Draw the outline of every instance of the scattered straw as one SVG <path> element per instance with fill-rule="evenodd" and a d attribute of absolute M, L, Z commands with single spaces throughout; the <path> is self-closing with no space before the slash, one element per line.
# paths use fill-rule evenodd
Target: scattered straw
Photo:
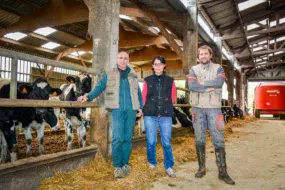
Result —
<path fill-rule="evenodd" d="M 151 170 L 147 164 L 146 153 L 146 147 L 138 147 L 132 151 L 130 163 L 132 170 L 130 176 L 120 179 L 113 178 L 113 168 L 111 160 L 105 161 L 100 153 L 97 154 L 96 158 L 80 168 L 78 170 L 66 173 L 57 173 L 51 178 L 43 180 L 39 188 L 41 190 L 50 190 L 79 189 L 139 189 L 148 189 L 151 182 L 160 177 L 166 175 L 163 166 L 163 151 L 161 145 L 157 145 L 157 160 L 159 164 L 155 170 Z M 188 134 L 182 137 L 173 138 L 173 152 L 175 159 L 176 166 L 184 162 L 197 160 L 196 159 L 194 136 L 192 134 Z M 254 118 L 246 116 L 244 120 L 236 120 L 232 121 L 226 125 L 225 136 L 226 136 L 232 133 L 231 127 L 241 127 L 246 123 L 254 121 Z M 209 133 L 206 137 L 209 138 Z M 207 142 L 209 146 L 209 139 Z"/>

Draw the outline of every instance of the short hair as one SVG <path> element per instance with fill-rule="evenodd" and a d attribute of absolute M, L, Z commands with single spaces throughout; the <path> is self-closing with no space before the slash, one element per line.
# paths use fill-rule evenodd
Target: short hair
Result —
<path fill-rule="evenodd" d="M 204 49 L 202 50 L 205 50 L 206 48 L 206 51 L 207 49 L 211 56 L 212 54 L 213 56 L 213 51 L 211 47 L 207 45 L 202 45 L 204 46 L 200 46 L 198 50 L 198 56 L 200 52 L 200 50 Z"/>
<path fill-rule="evenodd" d="M 164 57 L 162 56 L 155 56 L 152 61 L 152 66 L 157 58 L 161 63 L 164 63 L 162 64 L 166 65 L 166 61 Z M 166 66 L 165 66 L 163 72 L 164 74 L 165 72 Z M 155 73 L 153 67 L 152 68 L 153 73 Z"/>
<path fill-rule="evenodd" d="M 129 53 L 125 50 L 120 50 L 119 49 L 118 54 L 123 53 L 123 52 L 128 54 L 129 56 Z"/>

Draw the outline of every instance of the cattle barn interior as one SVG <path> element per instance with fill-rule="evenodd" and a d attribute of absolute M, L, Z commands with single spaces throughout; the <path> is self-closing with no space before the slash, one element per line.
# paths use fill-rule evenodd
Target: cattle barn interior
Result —
<path fill-rule="evenodd" d="M 39 157 L 41 150 L 37 139 L 39 131 L 31 130 L 30 135 L 22 125 L 22 130 L 17 130 L 18 146 L 18 158 L 17 165 L 9 165 L 13 155 L 7 155 L 6 161 L 1 160 L 0 169 L 0 176 L 11 176 L 17 170 L 25 170 L 24 164 L 39 168 L 43 175 L 37 178 L 37 185 L 43 178 L 52 176 L 54 171 L 68 171 L 76 169 L 85 162 L 94 157 L 98 150 L 107 158 L 110 154 L 110 130 L 109 113 L 103 109 L 104 99 L 102 95 L 92 102 L 80 103 L 73 100 L 61 101 L 57 99 L 58 95 L 53 93 L 55 89 L 62 89 L 65 84 L 75 85 L 78 75 L 90 76 L 92 80 L 92 88 L 101 78 L 104 72 L 116 66 L 116 58 L 118 50 L 124 50 L 129 53 L 130 59 L 129 65 L 135 69 L 142 84 L 144 78 L 152 74 L 152 58 L 157 55 L 165 56 L 167 63 L 167 74 L 175 79 L 179 98 L 175 104 L 175 108 L 180 112 L 191 107 L 189 103 L 189 89 L 187 83 L 187 76 L 191 67 L 197 64 L 197 50 L 200 45 L 210 45 L 214 51 L 213 62 L 221 64 L 225 72 L 226 79 L 223 91 L 223 108 L 231 108 L 235 103 L 245 114 L 252 105 L 252 91 L 259 81 L 285 81 L 285 25 L 285 1 L 267 0 L 255 4 L 246 0 L 112 0 L 13 0 L 0 2 L 0 88 L 8 97 L 1 96 L 0 108 L 4 110 L 10 108 L 17 109 L 32 108 L 54 108 L 55 112 L 63 112 L 69 108 L 84 108 L 87 119 L 82 122 L 82 126 L 86 131 L 86 147 L 82 148 L 82 137 L 77 137 L 77 130 L 73 128 L 74 138 L 70 146 L 66 139 L 64 124 L 64 118 L 59 118 L 59 128 L 53 131 L 54 127 L 47 121 L 44 125 L 44 144 L 46 158 Z M 50 85 L 50 99 L 39 97 L 33 99 L 19 98 L 26 91 L 25 85 L 19 93 L 19 83 L 35 85 L 38 79 L 42 79 Z M 145 137 L 143 125 L 143 120 L 138 120 L 134 135 L 134 142 L 142 143 Z M 179 121 L 175 133 L 182 134 L 193 130 L 192 125 Z M 33 136 L 32 149 L 28 154 L 25 139 L 29 135 Z M 12 189 L 11 181 L 7 180 L 4 186 Z M 32 155 L 36 159 L 31 161 L 27 157 Z M 9 83 L 9 88 L 2 88 Z M 53 163 L 50 167 L 46 163 Z M 24 184 L 29 186 L 29 181 Z"/>

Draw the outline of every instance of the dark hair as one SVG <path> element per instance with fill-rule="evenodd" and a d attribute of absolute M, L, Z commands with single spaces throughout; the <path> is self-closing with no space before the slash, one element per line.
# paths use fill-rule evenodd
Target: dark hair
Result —
<path fill-rule="evenodd" d="M 157 60 L 161 60 L 159 61 L 164 64 L 164 65 L 166 65 L 166 61 L 164 57 L 162 56 L 155 56 L 152 61 L 152 66 L 157 58 Z M 163 71 L 164 74 L 165 72 L 166 66 L 165 66 Z M 153 67 L 152 68 L 153 73 L 155 73 Z"/>

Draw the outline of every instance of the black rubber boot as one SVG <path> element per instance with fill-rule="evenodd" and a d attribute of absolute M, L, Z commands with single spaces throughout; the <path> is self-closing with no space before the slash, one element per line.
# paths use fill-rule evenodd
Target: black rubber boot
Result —
<path fill-rule="evenodd" d="M 196 178 L 201 178 L 206 174 L 205 161 L 205 145 L 203 146 L 197 146 L 196 144 L 196 151 L 198 159 L 199 168 L 196 174 L 195 175 Z"/>
<path fill-rule="evenodd" d="M 226 183 L 231 185 L 235 185 L 235 181 L 233 181 L 230 177 L 227 172 L 226 157 L 225 148 L 219 148 L 221 149 L 217 149 L 215 150 L 216 158 L 216 163 L 218 167 L 219 175 L 218 177 L 221 181 L 222 180 Z"/>

